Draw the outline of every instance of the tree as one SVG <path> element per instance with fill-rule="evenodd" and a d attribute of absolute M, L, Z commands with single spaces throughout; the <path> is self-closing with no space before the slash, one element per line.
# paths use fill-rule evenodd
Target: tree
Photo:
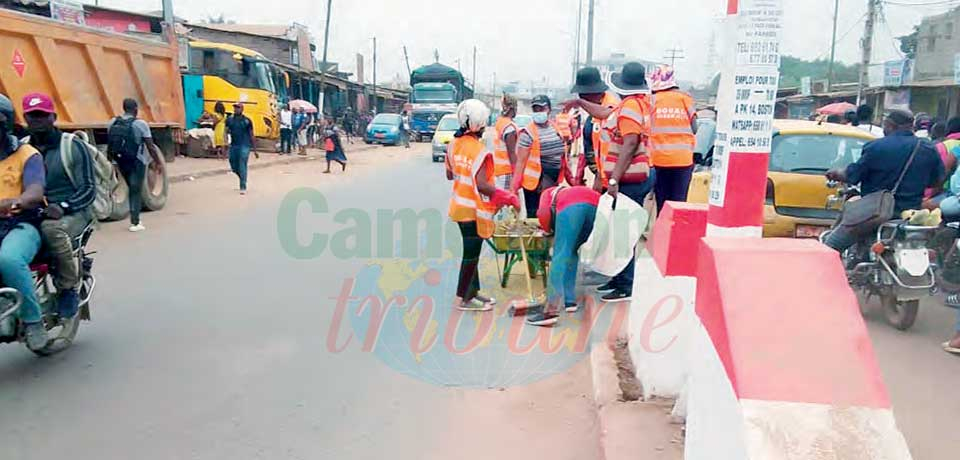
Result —
<path fill-rule="evenodd" d="M 782 56 L 780 70 L 781 74 L 780 87 L 793 87 L 800 86 L 801 79 L 805 77 L 809 77 L 814 80 L 820 80 L 827 79 L 830 65 L 828 60 L 820 59 L 813 61 L 809 61 L 794 57 L 788 56 Z M 847 65 L 840 62 L 835 62 L 833 83 L 857 82 L 859 79 L 859 67 L 854 65 Z"/>
<path fill-rule="evenodd" d="M 915 59 L 918 45 L 919 27 L 915 25 L 911 33 L 897 38 L 900 42 L 900 50 L 905 54 L 908 59 Z"/>

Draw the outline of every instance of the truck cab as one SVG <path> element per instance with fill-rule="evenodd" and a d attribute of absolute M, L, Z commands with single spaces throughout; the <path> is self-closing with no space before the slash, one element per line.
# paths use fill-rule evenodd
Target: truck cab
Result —
<path fill-rule="evenodd" d="M 443 115 L 456 112 L 458 97 L 456 87 L 449 83 L 416 83 L 411 94 L 411 115 L 410 119 L 411 127 L 411 135 L 416 141 L 431 140 Z"/>

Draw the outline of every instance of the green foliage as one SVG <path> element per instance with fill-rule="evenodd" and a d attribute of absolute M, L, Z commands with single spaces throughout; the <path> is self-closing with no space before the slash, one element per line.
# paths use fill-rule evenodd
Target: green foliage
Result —
<path fill-rule="evenodd" d="M 823 60 L 809 61 L 789 56 L 782 56 L 780 69 L 781 75 L 780 87 L 799 87 L 802 77 L 810 77 L 814 80 L 821 80 L 827 78 L 829 71 L 829 60 Z M 834 83 L 838 83 L 857 82 L 859 79 L 858 66 L 844 64 L 840 62 L 835 62 L 834 67 Z"/>

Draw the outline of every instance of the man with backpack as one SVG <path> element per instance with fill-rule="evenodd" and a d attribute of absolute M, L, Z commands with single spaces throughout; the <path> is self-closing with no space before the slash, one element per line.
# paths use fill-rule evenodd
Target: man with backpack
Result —
<path fill-rule="evenodd" d="M 22 106 L 31 145 L 42 154 L 46 173 L 46 197 L 47 205 L 40 228 L 43 242 L 53 262 L 54 283 L 58 293 L 58 311 L 62 318 L 71 318 L 76 315 L 79 304 L 78 287 L 81 281 L 78 262 L 74 254 L 73 242 L 93 220 L 91 207 L 97 195 L 93 160 L 86 144 L 77 136 L 62 132 L 54 126 L 57 119 L 54 102 L 49 96 L 41 93 L 33 93 L 24 97 Z"/>
<path fill-rule="evenodd" d="M 112 120 L 108 127 L 108 154 L 111 160 L 115 161 L 128 186 L 131 224 L 129 232 L 139 232 L 145 230 L 145 226 L 140 222 L 140 214 L 142 207 L 142 190 L 147 168 L 151 158 L 148 147 L 158 158 L 162 158 L 162 153 L 153 140 L 149 125 L 143 120 L 138 118 L 138 103 L 134 99 L 128 98 L 123 101 L 124 114 Z"/>

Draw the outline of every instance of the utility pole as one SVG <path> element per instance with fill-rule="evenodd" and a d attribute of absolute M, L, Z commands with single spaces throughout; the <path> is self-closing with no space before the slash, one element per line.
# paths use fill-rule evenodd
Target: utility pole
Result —
<path fill-rule="evenodd" d="M 458 72 L 460 72 L 462 75 L 461 63 L 461 59 L 459 58 L 455 60 L 457 66 Z"/>
<path fill-rule="evenodd" d="M 408 74 L 412 74 L 412 70 L 411 69 L 408 55 L 406 46 L 404 45 L 403 44 L 403 49 L 405 61 L 408 72 Z"/>
<path fill-rule="evenodd" d="M 162 0 L 163 17 L 163 21 L 167 24 L 171 31 L 174 30 L 174 15 L 172 3 L 172 0 Z M 97 4 L 99 5 L 99 1 Z"/>
<path fill-rule="evenodd" d="M 867 15 L 866 19 L 864 36 L 861 43 L 862 53 L 862 57 L 859 82 L 858 90 L 857 105 L 861 104 L 865 87 L 869 84 L 869 68 L 872 55 L 872 49 L 875 21 L 876 21 L 878 4 L 882 0 L 868 0 Z"/>
<path fill-rule="evenodd" d="M 375 114 L 378 110 L 377 101 L 377 38 L 373 37 L 373 88 L 372 107 Z"/>
<path fill-rule="evenodd" d="M 575 53 L 573 67 L 573 80 L 572 84 L 575 84 L 576 74 L 580 66 L 580 55 L 581 51 L 580 47 L 581 43 L 582 16 L 583 10 L 583 0 L 578 0 L 578 9 L 576 33 Z"/>
<path fill-rule="evenodd" d="M 593 65 L 593 55 L 594 33 L 594 22 L 595 0 L 589 0 L 588 17 L 586 63 L 588 67 Z"/>
<path fill-rule="evenodd" d="M 679 48 L 667 49 L 667 53 L 664 57 L 665 60 L 671 60 L 671 66 L 675 68 L 675 63 L 677 59 L 685 59 L 684 50 Z"/>
<path fill-rule="evenodd" d="M 325 83 L 325 77 L 327 70 L 328 45 L 331 14 L 332 0 L 327 0 L 327 6 L 324 39 L 322 59 L 322 63 L 320 71 L 320 78 L 319 82 L 320 92 L 320 108 L 319 106 L 320 115 L 322 116 L 326 107 L 326 102 L 324 85 Z"/>
<path fill-rule="evenodd" d="M 475 45 L 473 49 L 473 74 L 472 83 L 474 88 L 476 92 L 479 92 L 479 87 L 477 83 L 477 46 Z"/>
<path fill-rule="evenodd" d="M 835 0 L 835 4 L 833 20 L 832 38 L 830 60 L 828 69 L 827 84 L 827 90 L 829 93 L 832 89 L 832 85 L 834 78 L 834 72 L 835 58 L 837 35 L 837 28 L 839 8 L 839 0 Z"/>
<path fill-rule="evenodd" d="M 495 71 L 492 75 L 492 93 L 495 97 L 496 95 L 497 79 L 497 75 Z"/>

